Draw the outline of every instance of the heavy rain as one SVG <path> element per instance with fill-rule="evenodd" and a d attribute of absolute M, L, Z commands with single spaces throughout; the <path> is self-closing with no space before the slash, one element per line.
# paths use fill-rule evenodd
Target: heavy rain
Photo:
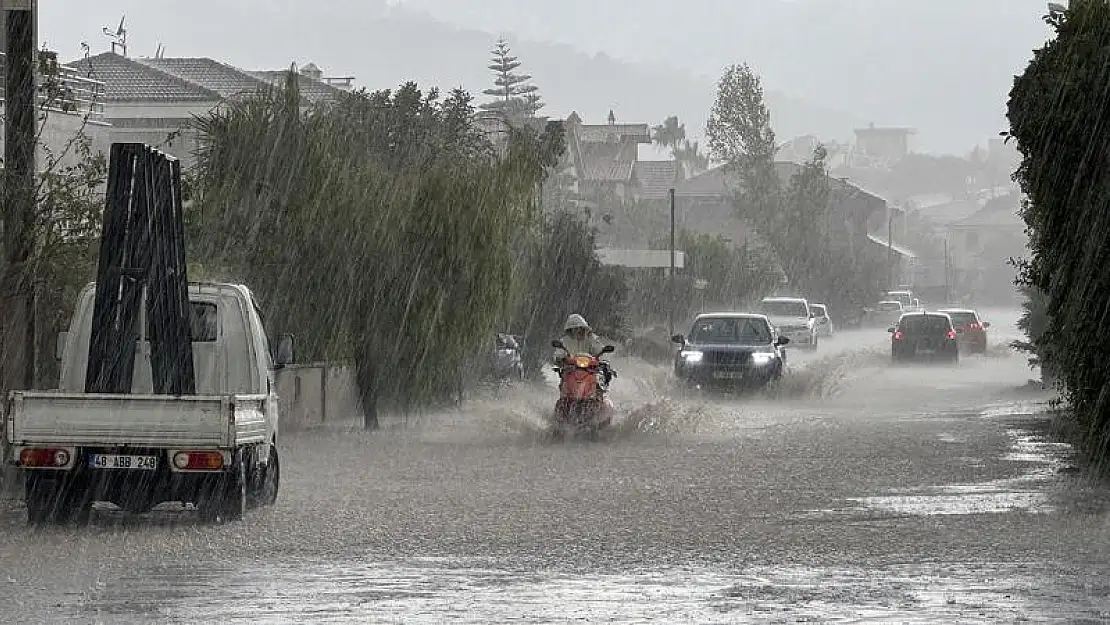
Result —
<path fill-rule="evenodd" d="M 871 0 L 730 2 L 435 0 L 299 3 L 200 0 L 185 4 L 113 0 L 81 4 L 0 0 L 4 142 L 0 214 L 0 391 L 0 623 L 789 623 L 1103 622 L 1110 618 L 1110 492 L 1103 467 L 1110 438 L 1105 328 L 1108 303 L 1105 96 L 1110 75 L 1110 6 L 1104 0 L 894 3 Z"/>

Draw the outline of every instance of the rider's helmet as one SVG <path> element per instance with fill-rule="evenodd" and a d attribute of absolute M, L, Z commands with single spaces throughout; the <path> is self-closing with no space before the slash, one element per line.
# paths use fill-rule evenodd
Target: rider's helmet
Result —
<path fill-rule="evenodd" d="M 568 334 L 572 335 L 579 339 L 583 339 L 590 331 L 589 325 L 581 314 L 570 314 L 564 325 L 564 331 Z"/>

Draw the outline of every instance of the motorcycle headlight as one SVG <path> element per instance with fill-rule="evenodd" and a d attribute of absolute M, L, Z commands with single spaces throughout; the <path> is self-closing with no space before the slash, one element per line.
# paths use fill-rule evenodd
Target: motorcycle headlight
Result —
<path fill-rule="evenodd" d="M 703 352 L 694 350 L 684 350 L 679 354 L 685 362 L 692 364 L 701 362 L 704 356 Z"/>
<path fill-rule="evenodd" d="M 753 353 L 752 356 L 753 364 L 758 365 L 765 365 L 770 363 L 774 360 L 774 355 L 769 353 L 763 353 Z"/>

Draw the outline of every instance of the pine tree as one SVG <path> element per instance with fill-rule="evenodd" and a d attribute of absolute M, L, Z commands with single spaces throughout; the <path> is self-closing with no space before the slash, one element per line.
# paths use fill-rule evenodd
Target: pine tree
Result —
<path fill-rule="evenodd" d="M 500 112 L 511 118 L 520 117 L 533 117 L 544 105 L 537 87 L 529 82 L 533 76 L 514 73 L 522 64 L 517 57 L 512 55 L 506 39 L 500 38 L 491 53 L 491 63 L 488 67 L 495 74 L 494 87 L 483 91 L 485 95 L 491 96 L 496 99 L 479 106 L 483 110 Z"/>

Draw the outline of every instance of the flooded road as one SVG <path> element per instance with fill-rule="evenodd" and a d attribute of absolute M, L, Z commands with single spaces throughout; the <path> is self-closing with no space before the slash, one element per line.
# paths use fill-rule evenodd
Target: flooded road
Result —
<path fill-rule="evenodd" d="M 89 528 L 27 529 L 20 504 L 6 502 L 0 513 L 0 621 L 31 623 L 249 623 L 849 622 L 1093 622 L 1110 617 L 1110 538 L 1105 489 L 1072 468 L 1071 450 L 1048 436 L 1047 394 L 1027 387 L 1026 361 L 1000 345 L 1015 336 L 1016 312 L 991 316 L 993 347 L 986 356 L 967 357 L 955 368 L 890 367 L 885 332 L 845 333 L 823 343 L 818 353 L 791 352 L 791 374 L 776 391 L 749 398 L 674 395 L 666 368 L 619 359 L 614 394 L 624 416 L 610 439 L 599 443 L 544 442 L 541 418 L 555 398 L 550 388 L 531 388 L 468 402 L 457 412 L 393 421 L 377 434 L 338 427 L 286 437 L 283 446 L 283 486 L 278 506 L 251 513 L 243 524 L 198 525 L 188 512 L 163 511 L 135 520 L 104 510 Z"/>

